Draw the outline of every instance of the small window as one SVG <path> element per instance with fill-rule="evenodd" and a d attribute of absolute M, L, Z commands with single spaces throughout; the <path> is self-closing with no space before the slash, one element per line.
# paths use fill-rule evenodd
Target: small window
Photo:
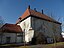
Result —
<path fill-rule="evenodd" d="M 43 29 L 45 33 L 45 28 L 43 28 Z"/>
<path fill-rule="evenodd" d="M 17 33 L 18 38 L 19 37 L 24 35 L 21 33 Z"/>
<path fill-rule="evenodd" d="M 21 37 L 24 35 L 17 35 L 18 37 L 22 36 Z"/>

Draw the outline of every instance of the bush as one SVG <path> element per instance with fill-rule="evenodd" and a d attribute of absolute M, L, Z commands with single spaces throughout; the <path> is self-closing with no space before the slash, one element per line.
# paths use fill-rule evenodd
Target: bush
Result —
<path fill-rule="evenodd" d="M 35 36 L 33 37 L 31 42 L 29 43 L 34 44 L 42 44 L 46 43 L 45 38 L 42 32 L 37 32 L 33 35 Z"/>

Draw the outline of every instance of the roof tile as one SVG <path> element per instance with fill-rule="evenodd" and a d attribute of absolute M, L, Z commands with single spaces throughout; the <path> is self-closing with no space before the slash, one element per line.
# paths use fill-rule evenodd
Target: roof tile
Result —
<path fill-rule="evenodd" d="M 42 19 L 49 20 L 50 21 L 59 23 L 59 22 L 48 16 L 39 12 L 37 12 L 31 9 L 27 8 L 27 9 L 22 16 L 19 17 L 21 18 L 17 20 L 16 24 L 20 22 L 22 20 L 30 15 L 31 15 L 42 18 Z"/>
<path fill-rule="evenodd" d="M 14 33 L 22 32 L 22 31 L 19 25 L 13 24 L 7 24 L 7 23 L 1 27 L 1 31 L 4 32 L 8 32 L 10 33 L 13 32 L 11 33 L 16 32 Z"/>

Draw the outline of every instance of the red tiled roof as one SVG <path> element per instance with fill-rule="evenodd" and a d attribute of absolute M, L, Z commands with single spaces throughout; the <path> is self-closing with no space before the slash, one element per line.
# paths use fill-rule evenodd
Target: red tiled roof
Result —
<path fill-rule="evenodd" d="M 50 21 L 60 23 L 46 15 L 39 12 L 37 12 L 31 9 L 27 8 L 27 9 L 22 16 L 19 16 L 21 17 L 17 20 L 16 24 L 28 16 L 31 15 L 42 18 L 42 19 L 49 20 Z"/>
<path fill-rule="evenodd" d="M 15 33 L 22 32 L 22 30 L 19 25 L 13 24 L 7 24 L 7 23 L 1 27 L 1 31 L 4 32 Z"/>

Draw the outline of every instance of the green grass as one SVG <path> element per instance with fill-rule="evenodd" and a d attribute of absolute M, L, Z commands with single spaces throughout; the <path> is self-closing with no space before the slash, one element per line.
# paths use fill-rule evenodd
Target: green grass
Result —
<path fill-rule="evenodd" d="M 41 44 L 37 45 L 25 46 L 18 46 L 14 44 L 10 44 L 0 45 L 1 46 L 8 46 L 13 47 L 14 46 L 16 48 L 64 48 L 64 42 L 58 42 L 60 43 L 48 44 L 42 44 L 44 45 Z"/>
<path fill-rule="evenodd" d="M 37 45 L 28 46 L 24 46 L 16 47 L 17 48 L 64 48 L 64 42 L 58 42 L 60 43 L 49 44 L 39 45 L 41 44 Z"/>
<path fill-rule="evenodd" d="M 0 46 L 14 46 L 16 44 L 3 44 L 1 45 Z"/>

